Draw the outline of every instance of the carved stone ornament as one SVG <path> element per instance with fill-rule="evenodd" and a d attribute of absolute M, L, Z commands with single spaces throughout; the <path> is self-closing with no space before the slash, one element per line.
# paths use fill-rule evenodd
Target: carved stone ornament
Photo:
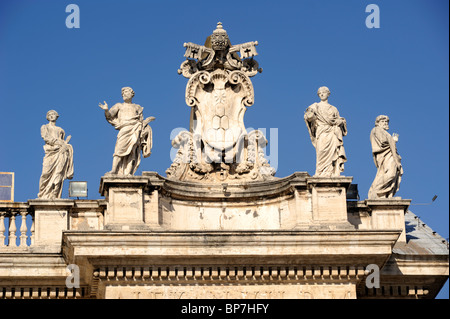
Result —
<path fill-rule="evenodd" d="M 248 133 L 244 124 L 244 116 L 246 108 L 254 104 L 254 90 L 250 78 L 262 70 L 253 58 L 257 54 L 255 47 L 258 43 L 250 42 L 232 46 L 228 37 L 220 22 L 212 35 L 207 38 L 204 46 L 191 43 L 184 43 L 186 61 L 182 63 L 178 72 L 188 79 L 185 98 L 187 105 L 191 107 L 190 126 L 190 132 L 184 131 L 179 133 L 172 142 L 173 147 L 178 148 L 178 152 L 171 166 L 166 172 L 168 177 L 180 180 L 201 180 L 213 182 L 221 182 L 235 179 L 262 180 L 272 177 L 275 173 L 264 156 L 263 148 L 268 144 L 261 131 L 253 131 Z"/>

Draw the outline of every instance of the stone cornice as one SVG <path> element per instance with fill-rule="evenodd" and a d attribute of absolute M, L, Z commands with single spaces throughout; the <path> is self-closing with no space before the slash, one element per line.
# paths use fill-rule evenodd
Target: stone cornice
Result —
<path fill-rule="evenodd" d="M 189 260 L 194 261 L 207 260 L 214 263 L 227 259 L 236 261 L 238 259 L 242 262 L 249 258 L 260 261 L 271 262 L 280 258 L 294 262 L 313 261 L 320 259 L 327 263 L 334 262 L 338 263 L 344 260 L 355 262 L 359 259 L 361 264 L 376 263 L 380 265 L 384 263 L 391 254 L 392 249 L 401 231 L 374 231 L 360 230 L 346 231 L 341 231 L 216 231 L 196 231 L 188 232 L 184 231 L 120 232 L 97 231 L 97 232 L 67 231 L 63 233 L 63 254 L 69 263 L 76 263 L 79 258 L 89 260 L 94 263 L 103 262 L 100 260 L 133 260 L 141 262 L 169 259 L 175 260 L 189 256 Z"/>
<path fill-rule="evenodd" d="M 364 201 L 365 205 L 369 208 L 369 212 L 374 207 L 378 207 L 387 208 L 391 209 L 400 207 L 406 212 L 411 202 L 411 199 L 405 199 L 399 198 L 393 197 L 395 198 L 377 199 L 367 199 Z"/>
<path fill-rule="evenodd" d="M 103 196 L 105 196 L 106 192 L 110 185 L 114 185 L 115 187 L 123 185 L 125 185 L 129 186 L 130 184 L 137 185 L 138 185 L 143 188 L 144 187 L 149 183 L 149 178 L 144 176 L 129 176 L 111 175 L 107 175 L 102 177 L 101 177 L 99 189 L 99 193 Z"/>
<path fill-rule="evenodd" d="M 448 265 L 449 259 L 449 255 L 426 254 L 427 255 L 400 255 L 394 253 L 384 267 L 382 274 L 393 275 L 409 275 L 422 276 L 426 275 L 433 276 L 449 276 L 449 270 Z"/>
<path fill-rule="evenodd" d="M 256 182 L 236 180 L 234 183 L 212 183 L 188 182 L 165 178 L 154 172 L 143 172 L 141 176 L 110 176 L 102 177 L 99 190 L 101 195 L 105 196 L 108 184 L 120 185 L 122 183 L 130 184 L 135 183 L 142 185 L 146 185 L 148 189 L 162 189 L 163 193 L 175 199 L 192 200 L 221 201 L 246 201 L 259 198 L 270 198 L 294 193 L 294 187 L 307 187 L 307 179 L 312 179 L 314 183 L 321 182 L 326 182 L 331 179 L 316 178 L 312 178 L 305 172 L 296 172 L 289 176 L 281 178 L 272 178 L 265 181 L 254 181 Z M 352 177 L 336 178 L 344 183 L 351 182 Z"/>
<path fill-rule="evenodd" d="M 323 186 L 343 186 L 347 189 L 349 187 L 353 179 L 353 177 L 340 176 L 341 177 L 316 177 L 312 176 L 307 178 L 306 179 L 308 185 L 315 185 L 319 184 Z"/>
<path fill-rule="evenodd" d="M 38 207 L 46 209 L 65 208 L 75 207 L 75 200 L 67 199 L 29 199 L 28 202 L 29 206 L 35 208 L 33 207 Z"/>
<path fill-rule="evenodd" d="M 33 277 L 35 280 L 39 278 L 59 278 L 64 280 L 67 276 L 65 261 L 60 253 L 45 253 L 43 252 L 39 253 L 27 251 L 28 252 L 23 251 L 7 252 L 0 251 L 0 283 L 4 283 L 7 278 L 9 278 L 14 281 L 23 280 Z M 39 271 L 30 272 L 30 270 L 34 270 L 39 268 Z"/>
<path fill-rule="evenodd" d="M 30 208 L 34 209 L 35 207 L 52 209 L 59 208 L 69 209 L 71 208 L 78 209 L 103 210 L 107 203 L 104 199 L 94 200 L 86 200 L 60 199 L 31 199 L 26 202 L 15 202 L 11 203 L 7 202 L 0 202 L 0 211 L 16 211 L 16 212 L 29 210 Z"/>

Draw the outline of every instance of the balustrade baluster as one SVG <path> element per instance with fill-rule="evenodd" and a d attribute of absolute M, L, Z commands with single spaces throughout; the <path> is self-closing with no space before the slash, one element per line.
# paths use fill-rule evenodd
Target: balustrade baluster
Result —
<path fill-rule="evenodd" d="M 5 227 L 5 220 L 4 218 L 6 213 L 4 212 L 0 212 L 0 247 L 6 246 L 5 241 L 6 236 L 5 235 L 6 228 Z"/>
<path fill-rule="evenodd" d="M 31 218 L 30 233 L 30 246 L 35 244 L 35 219 L 34 214 L 31 214 Z"/>
<path fill-rule="evenodd" d="M 21 218 L 20 237 L 20 246 L 27 246 L 26 239 L 27 241 L 27 228 L 26 221 L 27 211 L 22 211 L 20 212 Z"/>
<path fill-rule="evenodd" d="M 10 219 L 9 232 L 9 246 L 17 246 L 16 241 L 17 238 L 16 233 L 17 229 L 15 219 L 16 212 L 12 212 L 11 215 Z"/>

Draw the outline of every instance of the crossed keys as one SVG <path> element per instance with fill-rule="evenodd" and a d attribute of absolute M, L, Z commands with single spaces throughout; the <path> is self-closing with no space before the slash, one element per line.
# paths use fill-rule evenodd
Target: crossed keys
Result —
<path fill-rule="evenodd" d="M 188 59 L 195 59 L 202 62 L 202 66 L 205 67 L 211 64 L 216 53 L 213 49 L 200 45 L 190 42 L 183 45 L 186 49 L 184 56 Z M 247 42 L 242 44 L 234 45 L 229 49 L 227 55 L 227 59 L 233 67 L 239 68 L 242 66 L 241 61 L 235 61 L 235 57 L 233 57 L 232 53 L 239 52 L 241 60 L 245 59 L 252 58 L 258 54 L 255 47 L 259 44 L 257 41 Z"/>

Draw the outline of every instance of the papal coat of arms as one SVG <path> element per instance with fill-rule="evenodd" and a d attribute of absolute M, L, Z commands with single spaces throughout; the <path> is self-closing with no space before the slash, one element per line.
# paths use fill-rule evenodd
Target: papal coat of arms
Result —
<path fill-rule="evenodd" d="M 263 148 L 267 145 L 267 141 L 260 130 L 247 131 L 244 124 L 244 116 L 247 107 L 253 105 L 254 99 L 253 85 L 249 78 L 262 71 L 254 58 L 257 54 L 255 47 L 258 43 L 254 42 L 232 45 L 226 32 L 219 21 L 217 27 L 207 39 L 203 46 L 188 42 L 184 44 L 186 60 L 182 63 L 178 73 L 189 79 L 186 89 L 186 104 L 191 107 L 190 130 L 181 132 L 173 139 L 172 145 L 179 150 L 170 168 L 166 171 L 168 178 L 183 180 L 202 180 L 214 182 L 237 179 L 264 180 L 272 177 L 276 173 L 264 156 Z"/>

